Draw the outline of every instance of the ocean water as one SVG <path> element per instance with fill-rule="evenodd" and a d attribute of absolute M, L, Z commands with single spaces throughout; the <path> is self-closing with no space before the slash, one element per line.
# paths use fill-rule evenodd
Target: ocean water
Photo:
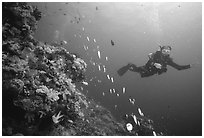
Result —
<path fill-rule="evenodd" d="M 117 120 L 121 120 L 121 116 L 132 113 L 139 115 L 138 108 L 140 108 L 144 115 L 154 121 L 154 126 L 157 132 L 163 132 L 167 135 L 202 135 L 202 3 L 141 3 L 135 2 L 127 3 L 107 2 L 99 3 L 95 2 L 57 3 L 39 3 L 29 3 L 32 5 L 36 5 L 43 14 L 41 19 L 38 23 L 38 28 L 34 36 L 39 40 L 51 44 L 61 43 L 69 52 L 76 53 L 89 65 L 86 72 L 86 81 L 89 85 L 77 84 L 78 88 L 84 93 L 98 102 L 105 107 L 110 110 Z M 121 77 L 117 75 L 117 70 L 121 67 L 129 63 L 133 63 L 139 66 L 143 65 L 147 62 L 149 53 L 157 50 L 159 45 L 172 45 L 172 51 L 171 56 L 175 62 L 182 65 L 189 64 L 195 65 L 191 69 L 179 71 L 169 66 L 166 73 L 145 78 L 141 78 L 138 73 L 128 72 Z M 115 43 L 111 46 L 111 39 Z M 135 100 L 133 105 L 130 99 Z"/>

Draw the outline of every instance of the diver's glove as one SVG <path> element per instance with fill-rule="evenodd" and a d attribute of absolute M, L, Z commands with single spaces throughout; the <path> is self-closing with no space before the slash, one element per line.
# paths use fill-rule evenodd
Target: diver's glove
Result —
<path fill-rule="evenodd" d="M 154 63 L 154 65 L 157 69 L 161 69 L 162 67 L 162 65 L 158 63 Z"/>

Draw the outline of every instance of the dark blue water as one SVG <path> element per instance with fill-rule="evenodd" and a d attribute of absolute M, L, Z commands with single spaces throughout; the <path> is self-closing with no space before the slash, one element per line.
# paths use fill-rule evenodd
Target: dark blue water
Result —
<path fill-rule="evenodd" d="M 138 115 L 138 108 L 140 108 L 146 117 L 150 118 L 154 121 L 157 132 L 163 131 L 169 135 L 202 135 L 202 52 L 202 3 L 88 3 L 30 3 L 37 6 L 43 13 L 43 17 L 39 22 L 35 36 L 38 40 L 50 43 L 66 41 L 63 46 L 71 52 L 77 53 L 87 62 L 88 66 L 86 74 L 86 80 L 89 84 L 88 86 L 77 84 L 79 89 L 83 86 L 83 92 L 97 101 L 110 110 L 119 121 L 122 115 L 132 113 Z M 182 71 L 178 71 L 173 68 L 169 67 L 167 73 L 146 78 L 140 78 L 139 74 L 131 72 L 127 72 L 124 76 L 119 77 L 116 71 L 121 67 L 131 62 L 139 66 L 144 65 L 148 59 L 147 55 L 151 52 L 155 52 L 158 48 L 158 44 L 172 46 L 172 53 L 171 55 L 176 63 L 183 65 L 188 64 L 194 64 L 193 68 Z M 113 77 L 114 81 L 109 80 L 106 75 Z M 111 94 L 109 89 L 115 89 L 116 92 Z M 131 104 L 129 99 L 135 99 L 135 103 Z M 103 69 L 103 64 L 107 68 L 105 73 Z M 98 51 L 100 51 L 101 58 L 98 57 Z M 126 90 L 124 94 L 122 91 L 124 86 Z M 116 44 L 111 46 L 111 40 Z M 99 71 L 98 63 L 101 69 Z"/>

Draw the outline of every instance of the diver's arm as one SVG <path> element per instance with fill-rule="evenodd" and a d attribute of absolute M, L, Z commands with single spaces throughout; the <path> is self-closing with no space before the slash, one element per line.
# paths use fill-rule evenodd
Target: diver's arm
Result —
<path fill-rule="evenodd" d="M 169 60 L 168 65 L 171 66 L 176 69 L 179 70 L 189 69 L 191 67 L 190 63 L 189 65 L 179 65 L 172 60 Z"/>

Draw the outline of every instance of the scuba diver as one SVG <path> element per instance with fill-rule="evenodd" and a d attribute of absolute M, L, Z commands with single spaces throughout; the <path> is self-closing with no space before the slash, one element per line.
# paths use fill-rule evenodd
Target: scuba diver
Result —
<path fill-rule="evenodd" d="M 170 56 L 171 48 L 172 50 L 171 46 L 160 46 L 160 49 L 154 53 L 151 53 L 148 55 L 149 59 L 147 63 L 143 66 L 141 66 L 137 67 L 137 66 L 131 63 L 121 68 L 117 71 L 119 75 L 120 76 L 124 75 L 128 70 L 134 72 L 140 73 L 141 77 L 148 77 L 153 75 L 156 74 L 160 75 L 161 74 L 165 72 L 167 72 L 167 65 L 171 66 L 176 69 L 178 70 L 182 70 L 191 68 L 191 65 L 179 65 L 174 62 Z"/>

